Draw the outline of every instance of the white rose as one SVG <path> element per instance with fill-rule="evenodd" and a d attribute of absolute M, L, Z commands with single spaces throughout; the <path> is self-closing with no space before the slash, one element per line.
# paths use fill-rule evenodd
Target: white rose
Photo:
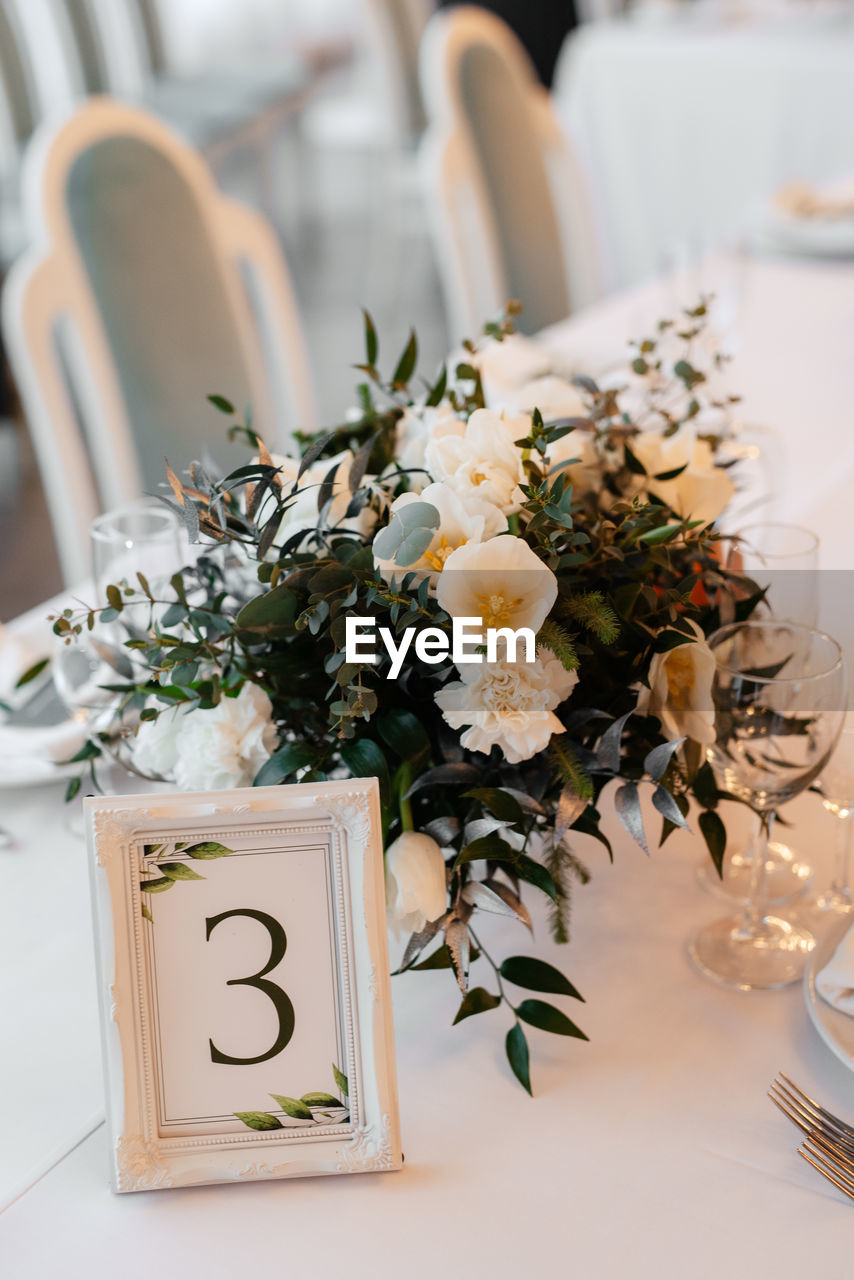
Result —
<path fill-rule="evenodd" d="M 447 905 L 447 885 L 444 859 L 439 844 L 428 835 L 405 830 L 387 849 L 385 857 L 385 879 L 388 920 L 398 937 L 401 931 L 420 932 L 427 923 L 442 917 Z"/>
<path fill-rule="evenodd" d="M 444 402 L 438 406 L 408 406 L 397 424 L 395 456 L 400 468 L 408 473 L 408 481 L 412 490 L 417 491 L 430 481 L 425 469 L 425 449 L 436 434 L 440 434 L 448 427 L 455 431 L 463 425 L 451 406 Z"/>
<path fill-rule="evenodd" d="M 492 503 L 507 515 L 518 510 L 521 497 L 518 486 L 524 477 L 521 454 L 514 441 L 528 435 L 531 427 L 530 418 L 504 418 L 490 410 L 480 409 L 473 412 L 467 423 L 443 424 L 442 430 L 435 432 L 425 451 L 426 466 L 434 480 L 445 482 L 465 499 L 470 496 Z"/>
<path fill-rule="evenodd" d="M 447 557 L 437 588 L 439 605 L 453 617 L 477 617 L 488 627 L 530 628 L 537 633 L 548 615 L 557 597 L 558 584 L 554 574 L 521 538 L 507 534 L 482 543 L 461 546 Z"/>
<path fill-rule="evenodd" d="M 223 697 L 215 708 L 187 711 L 179 707 L 167 709 L 154 722 L 142 722 L 132 749 L 133 763 L 142 771 L 175 781 L 184 790 L 217 790 L 249 785 L 276 745 L 277 735 L 271 716 L 271 703 L 265 692 L 253 683 L 245 683 L 237 697 Z"/>
<path fill-rule="evenodd" d="M 563 732 L 563 724 L 553 712 L 570 694 L 578 679 L 576 672 L 569 672 L 548 648 L 538 648 L 536 663 L 511 663 L 506 660 L 463 668 L 461 681 L 448 684 L 434 696 L 448 724 L 455 729 L 464 729 L 460 741 L 466 749 L 488 753 L 494 745 L 500 748 L 509 762 L 514 764 L 530 758 L 547 747 L 552 735 Z"/>
<path fill-rule="evenodd" d="M 709 745 L 715 741 L 715 720 L 712 697 L 712 687 L 716 661 L 700 627 L 692 620 L 688 620 L 696 639 L 662 653 L 655 654 L 650 664 L 648 676 L 649 688 L 641 688 L 636 710 L 643 715 L 655 715 L 661 722 L 663 731 L 671 739 L 685 736 L 703 745 Z"/>
<path fill-rule="evenodd" d="M 644 432 L 632 438 L 631 449 L 645 467 L 649 479 L 641 485 L 667 505 L 681 518 L 711 523 L 719 517 L 734 496 L 735 486 L 727 471 L 715 465 L 713 452 L 708 442 L 694 437 L 689 431 L 681 431 L 669 439 L 656 432 Z M 654 475 L 671 471 L 684 467 L 679 475 L 670 480 L 655 480 Z"/>
<path fill-rule="evenodd" d="M 386 581 L 412 571 L 428 574 L 434 583 L 451 553 L 461 546 L 479 543 L 507 530 L 507 519 L 495 506 L 470 496 L 465 501 L 446 485 L 434 483 L 427 486 L 420 494 L 406 493 L 397 498 L 391 507 L 392 515 L 412 503 L 427 502 L 437 509 L 440 522 L 426 551 L 418 560 L 407 566 L 396 565 L 393 560 L 374 557 L 376 568 Z"/>

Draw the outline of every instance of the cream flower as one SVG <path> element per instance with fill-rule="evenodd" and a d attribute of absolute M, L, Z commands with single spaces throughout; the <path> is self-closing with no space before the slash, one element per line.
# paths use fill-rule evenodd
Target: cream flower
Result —
<path fill-rule="evenodd" d="M 531 413 L 537 408 L 545 421 L 567 417 L 587 417 L 587 409 L 578 391 L 570 382 L 554 374 L 550 374 L 533 379 L 513 393 L 511 403 L 516 413 Z"/>
<path fill-rule="evenodd" d="M 461 546 L 449 555 L 438 583 L 437 594 L 439 603 L 452 617 L 479 618 L 486 627 L 530 628 L 536 633 L 542 625 L 556 600 L 558 587 L 555 575 L 522 539 L 514 536 L 500 536 L 479 544 Z"/>
<path fill-rule="evenodd" d="M 371 509 L 365 506 L 355 518 L 346 519 L 346 512 L 350 502 L 349 474 L 353 458 L 352 451 L 345 450 L 334 456 L 311 464 L 297 481 L 300 459 L 285 455 L 271 454 L 274 464 L 279 468 L 283 483 L 283 494 L 286 499 L 293 485 L 298 484 L 296 494 L 284 515 L 278 535 L 279 540 L 291 537 L 301 530 L 310 531 L 317 527 L 319 520 L 318 501 L 320 486 L 333 467 L 337 466 L 332 488 L 332 500 L 326 515 L 327 527 L 340 527 L 363 533 L 368 531 L 375 517 Z"/>
<path fill-rule="evenodd" d="M 166 709 L 156 721 L 141 723 L 132 747 L 133 763 L 141 770 L 175 782 L 184 790 L 219 790 L 249 785 L 275 748 L 277 737 L 269 698 L 256 684 L 246 682 L 236 697 L 223 697 L 216 707 L 187 714 L 181 707 Z"/>
<path fill-rule="evenodd" d="M 646 469 L 649 478 L 642 487 L 664 502 L 681 518 L 711 523 L 720 516 L 734 495 L 735 486 L 727 471 L 715 465 L 713 452 L 708 442 L 694 437 L 688 432 L 681 431 L 668 440 L 656 432 L 644 432 L 632 439 L 631 448 Z M 654 480 L 654 475 L 669 472 L 681 467 L 686 468 L 672 480 Z"/>
<path fill-rule="evenodd" d="M 654 715 L 661 721 L 663 732 L 671 738 L 686 736 L 703 745 L 711 745 L 715 739 L 715 721 L 712 697 L 712 687 L 716 661 L 701 629 L 694 621 L 688 620 L 696 639 L 662 653 L 654 654 L 648 673 L 649 688 L 641 688 L 636 710 L 643 715 Z"/>
<path fill-rule="evenodd" d="M 570 694 L 578 680 L 577 673 L 567 671 L 550 649 L 538 648 L 536 663 L 510 663 L 506 659 L 463 668 L 461 680 L 447 685 L 434 696 L 449 726 L 456 730 L 465 729 L 461 736 L 461 745 L 470 750 L 488 753 L 493 746 L 499 746 L 508 762 L 515 764 L 530 758 L 547 747 L 553 733 L 563 733 L 563 724 L 553 712 Z"/>
<path fill-rule="evenodd" d="M 393 560 L 374 556 L 376 568 L 386 581 L 414 570 L 429 575 L 434 583 L 450 555 L 460 546 L 480 543 L 506 530 L 508 520 L 495 506 L 470 496 L 464 502 L 448 485 L 434 483 L 427 486 L 420 494 L 406 493 L 397 498 L 390 508 L 393 515 L 412 503 L 427 502 L 437 510 L 440 522 L 426 551 L 418 560 L 407 566 L 396 565 Z"/>
<path fill-rule="evenodd" d="M 490 410 L 480 409 L 472 413 L 466 425 L 458 421 L 443 424 L 442 430 L 435 432 L 425 451 L 426 466 L 434 480 L 445 482 L 463 498 L 473 497 L 492 503 L 507 515 L 519 509 L 521 496 L 518 486 L 524 477 L 521 454 L 514 441 L 530 433 L 530 418 L 504 418 Z"/>
<path fill-rule="evenodd" d="M 397 936 L 402 932 L 420 932 L 427 923 L 438 919 L 445 912 L 447 904 L 447 886 L 445 864 L 440 846 L 428 835 L 405 830 L 388 848 L 385 855 L 385 880 L 388 921 Z"/>
<path fill-rule="evenodd" d="M 476 353 L 460 353 L 462 359 L 479 370 L 487 404 L 511 412 L 516 412 L 518 390 L 532 381 L 550 373 L 553 367 L 553 360 L 549 352 L 532 339 L 516 332 L 500 340 L 487 341 Z"/>
<path fill-rule="evenodd" d="M 429 482 L 429 475 L 417 469 L 425 467 L 425 449 L 436 434 L 441 435 L 447 428 L 456 433 L 463 424 L 450 405 L 444 403 L 438 406 L 410 406 L 405 409 L 398 423 L 396 431 L 396 460 L 402 470 L 409 472 L 408 479 L 411 489 L 417 491 Z"/>

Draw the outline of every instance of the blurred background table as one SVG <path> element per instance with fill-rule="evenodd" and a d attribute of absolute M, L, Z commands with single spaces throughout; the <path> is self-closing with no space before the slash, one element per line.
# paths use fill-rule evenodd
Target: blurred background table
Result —
<path fill-rule="evenodd" d="M 818 183 L 854 170 L 854 22 L 847 7 L 791 5 L 770 10 L 701 4 L 641 6 L 626 18 L 579 27 L 564 47 L 554 89 L 562 115 L 582 148 L 592 188 L 609 285 L 621 288 L 659 272 L 685 254 L 737 238 L 779 185 L 794 179 Z"/>

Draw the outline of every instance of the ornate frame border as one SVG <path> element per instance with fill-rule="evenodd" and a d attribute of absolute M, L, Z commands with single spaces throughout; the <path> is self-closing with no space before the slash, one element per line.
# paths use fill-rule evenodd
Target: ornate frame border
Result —
<path fill-rule="evenodd" d="M 108 1119 L 111 1137 L 113 1187 L 120 1192 L 233 1181 L 397 1169 L 402 1165 L 400 1142 L 386 929 L 379 793 L 376 778 L 304 785 L 252 788 L 216 793 L 165 793 L 85 799 L 84 803 L 92 878 Z M 323 1126 L 307 1135 L 297 1130 L 161 1137 L 157 1125 L 140 896 L 138 847 L 153 836 L 199 837 L 274 834 L 279 830 L 317 836 L 331 843 L 333 873 L 336 880 L 336 933 L 339 981 L 343 1007 L 343 1033 L 350 1083 L 351 1120 L 346 1124 Z"/>

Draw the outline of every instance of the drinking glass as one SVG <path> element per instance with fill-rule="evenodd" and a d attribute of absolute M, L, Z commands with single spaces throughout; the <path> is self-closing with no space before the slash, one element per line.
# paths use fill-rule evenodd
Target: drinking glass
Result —
<path fill-rule="evenodd" d="M 154 592 L 165 586 L 184 561 L 181 550 L 179 525 L 172 513 L 160 503 L 152 499 L 142 500 L 105 513 L 94 520 L 90 527 L 94 580 L 99 603 L 103 601 L 106 585 L 126 580 L 138 589 L 137 573 L 143 572 Z"/>
<path fill-rule="evenodd" d="M 766 601 L 758 607 L 753 616 L 791 621 L 808 627 L 815 627 L 818 610 L 818 537 L 807 528 L 780 522 L 764 522 L 748 525 L 736 535 L 727 549 L 724 562 L 727 568 L 746 575 L 767 591 Z M 770 902 L 783 903 L 803 894 L 810 888 L 814 878 L 813 868 L 783 841 L 769 841 L 767 845 L 766 894 Z M 751 891 L 755 841 L 745 846 L 737 845 L 725 860 L 722 879 L 706 857 L 698 868 L 698 878 L 703 887 L 729 899 L 744 903 Z"/>
<path fill-rule="evenodd" d="M 854 722 L 849 715 L 844 725 L 835 751 L 822 772 L 819 782 L 824 807 L 837 817 L 834 864 L 831 882 L 827 888 L 810 897 L 804 905 L 816 930 L 823 931 L 824 927 L 849 912 L 854 904 L 850 882 L 850 867 L 852 840 L 852 818 L 854 814 Z"/>
<path fill-rule="evenodd" d="M 801 976 L 815 937 L 806 929 L 771 913 L 766 894 L 767 846 L 777 808 L 808 787 L 826 767 L 842 729 L 846 707 L 844 659 L 837 643 L 828 635 L 800 624 L 767 620 L 729 624 L 708 639 L 716 660 L 712 694 L 715 716 L 715 741 L 707 750 L 721 788 L 753 809 L 759 822 L 749 897 L 741 914 L 716 921 L 700 930 L 689 943 L 689 954 L 699 970 L 707 976 L 741 989 L 784 987 Z"/>

